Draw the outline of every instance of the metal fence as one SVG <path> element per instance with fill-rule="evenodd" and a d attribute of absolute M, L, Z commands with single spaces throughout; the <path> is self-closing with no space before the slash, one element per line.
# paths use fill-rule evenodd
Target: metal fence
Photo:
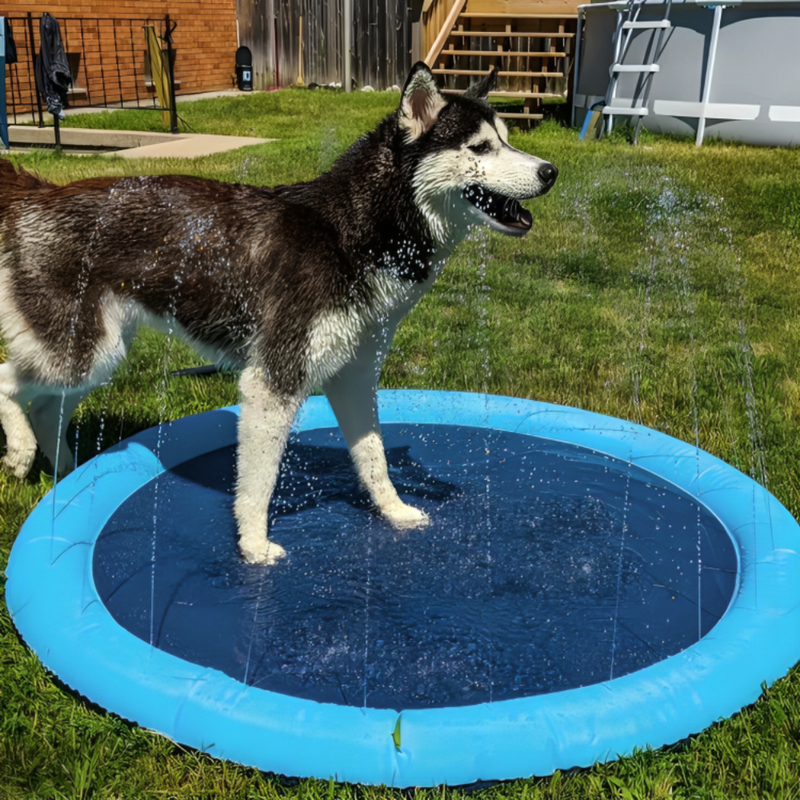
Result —
<path fill-rule="evenodd" d="M 254 89 L 291 85 L 302 78 L 305 83 L 327 84 L 344 80 L 344 0 L 237 0 L 240 42 L 252 50 Z M 352 4 L 351 50 L 349 54 L 353 84 L 358 88 L 369 85 L 376 89 L 385 89 L 395 84 L 402 85 L 412 64 L 412 31 L 421 14 L 422 0 L 346 0 Z"/>
<path fill-rule="evenodd" d="M 72 75 L 72 86 L 68 94 L 68 107 L 127 107 L 146 109 L 156 108 L 156 98 L 143 27 L 154 26 L 162 39 L 169 29 L 169 19 L 135 18 L 111 19 L 58 17 L 63 42 Z M 29 13 L 23 16 L 9 17 L 19 60 L 6 68 L 6 100 L 9 123 L 32 122 L 44 125 L 43 106 L 35 86 L 35 59 L 40 49 L 39 24 L 40 16 Z"/>

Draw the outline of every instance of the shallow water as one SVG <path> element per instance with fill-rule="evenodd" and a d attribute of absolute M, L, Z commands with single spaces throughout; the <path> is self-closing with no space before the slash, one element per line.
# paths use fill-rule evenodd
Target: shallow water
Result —
<path fill-rule="evenodd" d="M 188 462 L 144 486 L 119 507 L 96 542 L 93 574 L 101 599 L 121 626 L 161 649 L 258 687 L 320 701 L 397 709 L 472 704 L 563 690 L 619 677 L 685 649 L 707 633 L 725 611 L 735 588 L 736 556 L 730 538 L 715 517 L 692 498 L 643 470 L 585 449 L 535 437 L 465 427 L 386 425 L 384 431 L 392 477 L 405 500 L 428 510 L 433 524 L 423 529 L 400 533 L 372 513 L 366 497 L 358 492 L 348 454 L 337 428 L 308 431 L 292 437 L 270 512 L 271 536 L 288 550 L 288 559 L 271 568 L 243 564 L 237 555 L 232 507 L 234 448 L 224 448 Z M 155 495 L 159 506 L 158 536 L 150 525 Z M 493 489 L 487 503 L 487 468 Z"/>

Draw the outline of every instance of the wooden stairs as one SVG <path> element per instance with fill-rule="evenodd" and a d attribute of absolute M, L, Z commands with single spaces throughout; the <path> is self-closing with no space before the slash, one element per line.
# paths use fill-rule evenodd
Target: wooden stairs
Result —
<path fill-rule="evenodd" d="M 490 98 L 502 117 L 519 120 L 524 125 L 545 118 L 544 105 L 566 103 L 573 60 L 577 22 L 577 1 L 539 3 L 532 0 L 424 0 L 422 12 L 424 60 L 436 75 L 443 77 L 444 93 L 462 94 L 477 77 L 488 74 L 495 65 L 499 69 L 497 91 L 491 93 Z"/>

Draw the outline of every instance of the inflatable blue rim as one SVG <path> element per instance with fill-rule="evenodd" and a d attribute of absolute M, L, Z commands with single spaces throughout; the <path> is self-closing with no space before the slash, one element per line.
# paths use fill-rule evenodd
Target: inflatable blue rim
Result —
<path fill-rule="evenodd" d="M 762 687 L 784 675 L 800 657 L 800 527 L 783 506 L 757 483 L 704 451 L 642 426 L 589 412 L 532 401 L 478 394 L 385 390 L 378 395 L 382 422 L 431 423 L 488 427 L 572 443 L 628 461 L 676 484 L 703 502 L 719 518 L 737 544 L 740 583 L 728 611 L 708 635 L 687 650 L 640 671 L 604 683 L 546 695 L 464 707 L 396 711 L 323 704 L 249 687 L 217 671 L 192 664 L 150 646 L 121 628 L 103 606 L 93 585 L 92 558 L 95 539 L 120 503 L 153 477 L 177 464 L 235 441 L 237 408 L 215 410 L 143 432 L 91 460 L 58 485 L 55 505 L 52 491 L 34 510 L 16 541 L 8 565 L 7 602 L 17 628 L 39 657 L 62 681 L 109 711 L 212 755 L 281 774 L 401 787 L 468 784 L 474 781 L 523 777 L 611 760 L 640 748 L 672 744 L 755 701 Z M 311 397 L 294 423 L 297 430 L 336 426 L 325 398 Z"/>

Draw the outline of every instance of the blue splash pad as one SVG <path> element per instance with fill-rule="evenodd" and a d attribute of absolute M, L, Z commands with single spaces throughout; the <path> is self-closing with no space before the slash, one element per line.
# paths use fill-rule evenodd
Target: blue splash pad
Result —
<path fill-rule="evenodd" d="M 757 484 L 702 451 L 650 430 L 594 414 L 527 401 L 452 393 L 386 392 L 379 400 L 393 478 L 407 501 L 426 508 L 435 521 L 426 529 L 398 534 L 371 513 L 365 498 L 354 491 L 354 477 L 326 402 L 313 397 L 301 412 L 271 512 L 271 535 L 289 551 L 289 560 L 267 570 L 239 562 L 230 512 L 235 410 L 212 411 L 136 437 L 95 459 L 58 486 L 55 514 L 50 494 L 27 521 L 12 553 L 6 597 L 22 635 L 61 679 L 108 709 L 215 755 L 287 774 L 406 786 L 516 777 L 595 763 L 643 747 L 674 742 L 747 704 L 800 657 L 800 529 L 783 507 Z"/>
<path fill-rule="evenodd" d="M 271 537 L 286 548 L 290 557 L 269 570 L 241 563 L 232 513 L 235 449 L 231 446 L 194 458 L 155 478 L 125 500 L 104 527 L 94 547 L 93 576 L 100 599 L 118 623 L 137 637 L 185 660 L 217 669 L 245 684 L 321 702 L 398 710 L 484 703 L 576 688 L 628 674 L 679 652 L 698 641 L 721 618 L 733 597 L 738 563 L 732 540 L 714 515 L 685 492 L 629 463 L 543 438 L 472 427 L 389 424 L 383 431 L 394 483 L 407 500 L 425 508 L 433 522 L 423 530 L 399 532 L 370 512 L 338 429 L 323 428 L 296 434 L 288 448 L 271 515 Z"/>

